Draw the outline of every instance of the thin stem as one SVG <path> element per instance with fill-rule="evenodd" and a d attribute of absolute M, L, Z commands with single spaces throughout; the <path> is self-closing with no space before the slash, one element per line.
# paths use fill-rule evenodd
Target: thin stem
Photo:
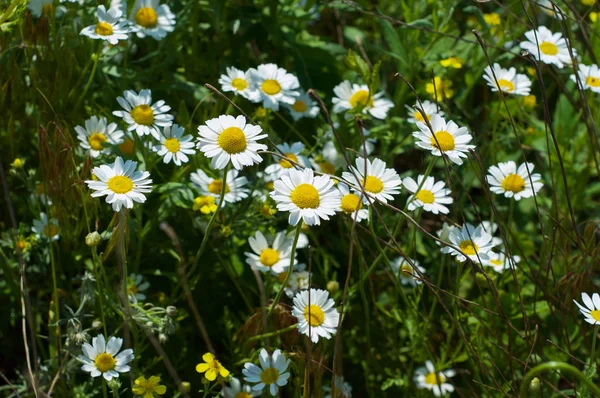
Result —
<path fill-rule="evenodd" d="M 75 109 L 77 109 L 79 105 L 87 93 L 88 91 L 95 74 L 99 61 L 101 54 L 102 47 L 100 46 L 99 46 L 97 52 L 96 50 L 94 62 L 90 76 L 84 88 L 84 89 L 75 106 Z"/>
<path fill-rule="evenodd" d="M 286 277 L 277 294 L 268 312 L 267 316 L 270 317 L 273 311 L 280 299 L 285 288 L 288 284 L 291 278 L 293 271 L 295 256 L 296 248 L 299 236 L 301 231 L 302 225 L 302 221 L 299 221 L 296 227 L 296 229 L 292 247 L 291 252 L 290 265 Z"/>
<path fill-rule="evenodd" d="M 592 347 L 590 357 L 589 365 L 590 367 L 594 365 L 595 361 L 596 345 L 597 336 L 599 327 L 597 323 L 594 328 L 592 343 Z"/>
<path fill-rule="evenodd" d="M 247 339 L 246 342 L 248 342 L 261 339 L 265 339 L 267 338 L 277 336 L 286 333 L 295 329 L 299 326 L 295 323 L 287 327 L 275 331 L 262 334 L 253 336 Z"/>
<path fill-rule="evenodd" d="M 60 308 L 58 294 L 56 272 L 56 265 L 53 250 L 53 246 L 51 243 L 49 246 L 51 265 L 52 278 L 53 286 L 53 293 L 54 309 L 55 313 L 53 321 L 57 322 L 60 318 Z M 53 333 L 55 338 L 54 342 L 56 349 L 56 353 L 60 352 L 60 326 L 53 327 Z M 52 352 L 50 356 L 53 356 Z"/>
<path fill-rule="evenodd" d="M 546 371 L 554 371 L 559 370 L 572 375 L 589 388 L 595 396 L 600 396 L 600 388 L 587 378 L 582 372 L 572 365 L 562 362 L 548 362 L 539 365 L 531 369 L 525 376 L 521 384 L 520 393 L 520 397 L 527 397 L 530 383 L 535 376 Z"/>

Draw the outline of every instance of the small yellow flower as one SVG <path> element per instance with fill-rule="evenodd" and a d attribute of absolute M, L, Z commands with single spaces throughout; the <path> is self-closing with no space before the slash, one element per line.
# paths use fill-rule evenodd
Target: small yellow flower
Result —
<path fill-rule="evenodd" d="M 120 151 L 124 154 L 130 155 L 133 153 L 134 149 L 134 141 L 128 138 L 126 138 L 122 143 L 118 145 Z"/>
<path fill-rule="evenodd" d="M 434 79 L 435 87 L 433 83 L 427 83 L 426 88 L 427 93 L 433 97 L 438 97 L 435 100 L 447 98 L 446 99 L 452 98 L 454 94 L 454 90 L 452 88 L 452 82 L 448 80 L 444 80 L 437 76 Z"/>
<path fill-rule="evenodd" d="M 533 67 L 527 67 L 526 69 L 527 73 L 531 76 L 535 76 L 536 74 L 536 69 Z"/>
<path fill-rule="evenodd" d="M 486 23 L 490 26 L 497 26 L 501 24 L 501 19 L 499 14 L 495 13 L 488 13 L 483 15 L 483 17 Z"/>
<path fill-rule="evenodd" d="M 536 104 L 536 99 L 535 95 L 528 95 L 523 98 L 523 103 L 526 108 L 535 108 Z"/>
<path fill-rule="evenodd" d="M 278 212 L 278 211 L 267 204 L 264 204 L 261 209 L 261 213 L 264 217 L 269 218 Z"/>
<path fill-rule="evenodd" d="M 15 242 L 15 250 L 18 248 L 23 253 L 29 250 L 31 244 L 29 241 L 22 237 L 18 237 L 20 238 Z"/>
<path fill-rule="evenodd" d="M 205 373 L 206 380 L 213 381 L 217 378 L 217 374 L 223 377 L 227 377 L 230 373 L 229 371 L 222 366 L 220 362 L 216 359 L 212 353 L 206 353 L 201 357 L 206 363 L 201 363 L 196 366 L 196 371 L 200 373 Z"/>
<path fill-rule="evenodd" d="M 263 107 L 258 107 L 255 113 L 255 117 L 258 118 L 263 118 L 267 116 L 267 109 Z"/>
<path fill-rule="evenodd" d="M 18 169 L 23 168 L 25 162 L 23 159 L 19 158 L 15 158 L 11 165 L 13 168 Z"/>
<path fill-rule="evenodd" d="M 152 376 L 148 379 L 142 376 L 135 380 L 135 387 L 132 388 L 133 393 L 137 395 L 143 396 L 143 398 L 153 398 L 156 396 L 153 394 L 161 395 L 165 394 L 166 390 L 166 386 L 160 384 L 160 376 Z"/>
<path fill-rule="evenodd" d="M 591 21 L 591 22 L 595 23 L 597 21 L 598 17 L 598 13 L 596 12 L 590 12 L 589 17 Z"/>
<path fill-rule="evenodd" d="M 211 196 L 201 196 L 194 199 L 193 210 L 195 211 L 199 211 L 203 214 L 208 214 L 216 212 L 217 208 L 216 202 L 216 198 Z"/>
<path fill-rule="evenodd" d="M 457 69 L 458 69 L 462 68 L 464 61 L 459 58 L 455 57 L 448 57 L 450 58 L 440 60 L 440 63 L 442 66 L 447 68 L 450 67 Z"/>
<path fill-rule="evenodd" d="M 584 5 L 589 6 L 593 6 L 596 2 L 596 0 L 581 0 L 581 3 Z"/>

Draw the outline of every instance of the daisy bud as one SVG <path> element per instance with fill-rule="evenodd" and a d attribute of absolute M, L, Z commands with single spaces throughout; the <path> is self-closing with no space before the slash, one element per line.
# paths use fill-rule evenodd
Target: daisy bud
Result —
<path fill-rule="evenodd" d="M 189 382 L 185 381 L 184 380 L 181 384 L 181 390 L 185 392 L 190 392 L 191 386 Z"/>
<path fill-rule="evenodd" d="M 332 294 L 338 291 L 339 289 L 339 282 L 335 281 L 329 281 L 327 284 L 327 290 Z"/>
<path fill-rule="evenodd" d="M 112 392 L 114 393 L 119 391 L 121 386 L 121 383 L 118 378 L 115 377 L 107 383 L 111 391 Z"/>
<path fill-rule="evenodd" d="M 102 322 L 99 320 L 94 320 L 92 324 L 92 328 L 95 329 L 100 329 L 98 328 L 102 327 Z"/>
<path fill-rule="evenodd" d="M 535 392 L 539 391 L 540 387 L 540 381 L 538 377 L 534 377 L 530 383 L 530 384 L 529 388 L 531 392 Z"/>
<path fill-rule="evenodd" d="M 99 233 L 97 231 L 93 231 L 95 232 L 90 233 L 85 237 L 85 241 L 86 245 L 90 247 L 94 247 L 98 245 L 101 241 L 101 237 Z"/>
<path fill-rule="evenodd" d="M 168 338 L 165 334 L 161 333 L 160 335 L 159 333 L 159 342 L 162 344 L 166 343 L 166 342 Z"/>
<path fill-rule="evenodd" d="M 172 317 L 176 316 L 177 314 L 177 308 L 173 306 L 168 306 L 166 309 L 167 314 Z"/>

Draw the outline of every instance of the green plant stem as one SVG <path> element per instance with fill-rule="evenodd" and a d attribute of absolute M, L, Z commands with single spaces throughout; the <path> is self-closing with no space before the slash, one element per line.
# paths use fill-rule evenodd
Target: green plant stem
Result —
<path fill-rule="evenodd" d="M 306 138 L 291 124 L 279 113 L 281 112 L 273 112 L 280 120 L 284 122 L 289 129 L 294 132 L 303 143 L 308 149 L 310 146 L 310 144 Z"/>
<path fill-rule="evenodd" d="M 261 339 L 269 338 L 283 334 L 293 330 L 297 328 L 298 324 L 296 323 L 287 327 L 275 331 L 253 336 L 247 339 L 246 342 L 249 342 Z"/>
<path fill-rule="evenodd" d="M 55 313 L 53 322 L 57 322 L 60 318 L 60 309 L 58 293 L 57 285 L 56 270 L 56 264 L 53 251 L 53 243 L 49 247 L 51 265 L 53 288 L 53 293 L 54 309 Z M 57 326 L 53 328 L 54 339 L 55 337 L 54 343 L 57 350 L 55 354 L 60 352 L 60 328 L 61 327 Z M 51 357 L 53 354 L 51 351 Z"/>
<path fill-rule="evenodd" d="M 103 328 L 105 336 L 108 336 L 104 310 L 103 294 L 101 290 L 100 283 L 100 272 L 101 260 L 97 254 L 97 250 L 96 247 L 92 247 L 92 255 L 94 262 L 94 272 L 96 280 L 97 295 L 99 299 L 101 319 L 102 320 Z"/>
<path fill-rule="evenodd" d="M 93 80 L 99 61 L 101 54 L 102 47 L 100 46 L 99 46 L 97 52 L 96 50 L 94 62 L 90 76 L 84 88 L 84 89 L 75 106 L 74 109 L 78 108 L 81 102 L 86 95 Z"/>
<path fill-rule="evenodd" d="M 294 265 L 296 248 L 299 236 L 301 231 L 302 225 L 301 219 L 297 224 L 295 234 L 291 251 L 291 255 L 290 264 L 286 277 L 277 294 L 268 312 L 267 317 L 271 316 L 273 311 L 280 299 L 285 288 L 288 284 L 292 274 Z"/>
<path fill-rule="evenodd" d="M 599 327 L 597 323 L 594 328 L 593 334 L 592 345 L 589 364 L 590 367 L 594 365 L 595 361 L 596 347 L 596 341 Z"/>
<path fill-rule="evenodd" d="M 569 364 L 562 362 L 553 362 L 555 361 L 541 364 L 531 369 L 525 376 L 521 384 L 520 393 L 520 397 L 524 398 L 528 396 L 529 386 L 533 378 L 537 375 L 544 372 L 559 370 L 572 375 L 585 385 L 593 392 L 595 396 L 600 396 L 600 388 L 591 381 L 577 368 Z"/>

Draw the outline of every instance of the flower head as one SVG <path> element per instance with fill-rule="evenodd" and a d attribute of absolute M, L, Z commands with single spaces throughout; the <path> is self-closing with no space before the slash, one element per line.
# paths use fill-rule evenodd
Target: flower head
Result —
<path fill-rule="evenodd" d="M 305 146 L 300 142 L 295 142 L 291 144 L 285 143 L 277 145 L 277 149 L 287 158 L 294 162 L 293 163 L 286 159 L 281 157 L 275 157 L 276 162 L 266 167 L 265 172 L 271 180 L 275 180 L 288 173 L 288 171 L 297 167 L 296 164 L 306 167 L 309 167 L 309 162 L 306 157 L 301 154 Z"/>
<path fill-rule="evenodd" d="M 111 8 L 107 11 L 104 5 L 100 5 L 97 9 L 97 16 L 98 22 L 94 25 L 89 26 L 83 29 L 80 34 L 91 38 L 105 40 L 112 45 L 116 45 L 119 40 L 128 40 L 128 34 L 131 30 L 128 22 L 122 18 L 123 15 L 121 10 L 115 7 Z"/>
<path fill-rule="evenodd" d="M 84 122 L 84 127 L 76 125 L 75 129 L 81 147 L 89 151 L 90 156 L 94 158 L 101 154 L 109 154 L 111 150 L 110 146 L 121 144 L 124 135 L 123 131 L 119 130 L 116 123 L 107 124 L 107 118 L 93 116 Z"/>
<path fill-rule="evenodd" d="M 199 373 L 205 373 L 206 380 L 213 381 L 220 375 L 222 377 L 226 377 L 231 373 L 226 369 L 225 369 L 212 353 L 205 353 L 202 357 L 204 363 L 199 363 L 196 367 L 196 371 Z"/>
<path fill-rule="evenodd" d="M 582 89 L 588 89 L 596 93 L 600 93 L 600 69 L 597 65 L 593 64 L 588 66 L 583 64 L 579 64 L 577 73 L 582 85 Z M 577 79 L 575 75 L 571 75 L 570 78 L 572 81 L 577 82 Z"/>
<path fill-rule="evenodd" d="M 517 168 L 516 164 L 512 161 L 508 161 L 489 168 L 486 178 L 490 186 L 491 191 L 497 194 L 503 194 L 508 198 L 514 197 L 517 201 L 523 198 L 528 198 L 534 196 L 543 186 L 541 179 L 541 175 L 537 173 L 531 174 L 534 168 L 533 163 L 523 163 Z"/>
<path fill-rule="evenodd" d="M 457 57 L 448 57 L 450 58 L 443 59 L 439 61 L 441 66 L 448 68 L 461 69 L 464 63 L 465 62 L 461 59 Z"/>
<path fill-rule="evenodd" d="M 216 198 L 213 196 L 205 195 L 207 196 L 200 196 L 195 198 L 192 209 L 195 211 L 199 211 L 203 214 L 215 213 L 217 209 Z"/>
<path fill-rule="evenodd" d="M 33 223 L 32 230 L 35 234 L 37 239 L 42 239 L 48 241 L 57 241 L 60 237 L 58 223 L 57 219 L 49 219 L 45 213 L 41 211 L 39 220 L 34 220 Z"/>
<path fill-rule="evenodd" d="M 355 166 L 350 166 L 351 172 L 343 172 L 342 177 L 355 187 L 359 187 L 360 189 L 354 188 L 355 192 L 360 193 L 364 187 L 363 203 L 368 204 L 374 199 L 369 200 L 366 196 L 377 199 L 384 203 L 388 201 L 393 201 L 393 195 L 397 195 L 400 191 L 402 181 L 395 170 L 391 168 L 386 168 L 386 163 L 376 157 L 372 162 L 368 159 L 358 157 L 355 161 Z"/>
<path fill-rule="evenodd" d="M 227 203 L 234 203 L 242 200 L 248 197 L 249 189 L 245 187 L 248 183 L 246 176 L 238 177 L 239 173 L 237 170 L 229 170 L 226 176 L 224 201 Z M 195 187 L 204 195 L 208 195 L 216 198 L 220 198 L 223 187 L 223 180 L 210 177 L 202 170 L 198 169 L 197 171 L 191 174 L 190 178 Z"/>
<path fill-rule="evenodd" d="M 341 195 L 340 208 L 339 210 L 348 215 L 353 221 L 354 219 L 358 222 L 368 219 L 369 215 L 369 210 L 363 207 L 363 201 L 360 200 L 360 193 L 350 192 L 349 187 L 345 184 L 340 182 L 337 185 Z"/>
<path fill-rule="evenodd" d="M 441 101 L 445 99 L 451 99 L 454 95 L 454 91 L 452 88 L 452 81 L 443 79 L 440 77 L 435 75 L 433 82 L 427 83 L 426 86 L 426 92 L 433 97 L 435 101 Z"/>
<path fill-rule="evenodd" d="M 318 115 L 319 111 L 319 107 L 305 91 L 301 91 L 299 96 L 295 98 L 294 103 L 290 105 L 286 105 L 292 117 L 295 121 L 299 120 L 303 118 L 314 118 Z"/>
<path fill-rule="evenodd" d="M 152 376 L 146 379 L 143 375 L 135 380 L 135 385 L 132 389 L 132 392 L 137 395 L 141 396 L 144 398 L 153 398 L 157 395 L 164 395 L 166 392 L 166 386 L 160 384 L 160 376 Z"/>
<path fill-rule="evenodd" d="M 436 214 L 448 214 L 449 210 L 445 205 L 453 203 L 453 198 L 449 196 L 452 192 L 445 187 L 445 183 L 442 181 L 435 182 L 434 178 L 430 176 L 424 179 L 425 175 L 419 175 L 417 181 L 407 176 L 403 181 L 403 185 L 408 191 L 412 193 L 408 200 L 408 210 L 411 211 L 421 207 L 426 211 Z"/>
<path fill-rule="evenodd" d="M 445 113 L 439 109 L 439 105 L 428 100 L 426 100 L 421 103 L 423 112 L 426 114 L 427 120 L 431 120 L 432 116 L 436 114 L 444 118 Z M 424 122 L 425 120 L 418 108 L 422 108 L 418 102 L 415 107 L 411 107 L 407 105 L 404 105 L 409 112 L 409 116 L 406 120 L 410 123 L 416 124 L 418 122 Z"/>
<path fill-rule="evenodd" d="M 374 94 L 370 93 L 369 87 L 366 85 L 352 84 L 348 81 L 344 81 L 334 88 L 334 92 L 336 96 L 332 100 L 334 105 L 333 112 L 340 113 L 349 110 L 362 108 L 362 113 L 368 113 L 376 119 L 385 119 L 389 110 L 394 106 L 390 100 L 383 98 L 384 92 Z"/>
<path fill-rule="evenodd" d="M 183 135 L 184 131 L 184 128 L 174 123 L 173 125 L 164 127 L 163 132 L 159 137 L 160 144 L 153 147 L 153 151 L 157 153 L 159 156 L 163 156 L 163 162 L 168 164 L 172 160 L 175 165 L 179 166 L 183 163 L 187 163 L 189 159 L 187 155 L 191 155 L 195 153 L 195 144 L 192 142 L 193 138 L 191 135 Z"/>
<path fill-rule="evenodd" d="M 258 94 L 254 88 L 254 82 L 252 79 L 252 75 L 249 70 L 245 72 L 234 67 L 226 67 L 226 74 L 221 75 L 218 81 L 221 86 L 222 91 L 227 92 L 232 92 L 245 98 L 252 100 L 257 99 Z"/>
<path fill-rule="evenodd" d="M 521 261 L 519 256 L 513 256 L 511 260 L 508 256 L 507 258 L 504 253 L 498 253 L 489 251 L 488 254 L 489 259 L 483 262 L 484 266 L 492 267 L 492 269 L 498 273 L 502 273 L 505 270 L 513 268 L 515 263 L 516 264 Z"/>
<path fill-rule="evenodd" d="M 254 267 L 262 272 L 271 272 L 276 275 L 282 273 L 289 267 L 292 256 L 294 257 L 294 265 L 296 262 L 296 253 L 292 253 L 293 240 L 287 237 L 286 231 L 279 232 L 274 238 L 268 240 L 260 231 L 256 231 L 255 236 L 249 238 L 248 242 L 253 253 L 246 252 L 246 263 Z"/>
<path fill-rule="evenodd" d="M 225 398 L 250 398 L 259 396 L 261 392 L 252 391 L 251 386 L 246 384 L 242 385 L 241 381 L 233 376 L 228 386 L 224 387 L 220 395 Z"/>
<path fill-rule="evenodd" d="M 352 398 L 352 387 L 349 383 L 345 381 L 343 376 L 336 375 L 334 379 L 334 387 L 333 392 L 330 385 L 324 385 L 323 390 L 326 394 L 324 398 Z"/>
<path fill-rule="evenodd" d="M 511 94 L 526 96 L 530 95 L 531 81 L 525 74 L 517 74 L 514 66 L 507 70 L 502 68 L 496 62 L 493 66 L 493 74 L 491 69 L 488 65 L 484 71 L 484 77 L 493 92 L 496 92 L 500 90 L 506 93 Z M 496 78 L 494 80 L 494 73 Z"/>
<path fill-rule="evenodd" d="M 418 273 L 414 269 L 411 263 L 422 273 L 426 272 L 425 268 L 421 267 L 418 261 L 413 259 L 409 262 L 403 257 L 398 257 L 391 261 L 391 265 L 394 270 L 398 275 L 402 284 L 410 286 L 415 286 L 422 283 L 422 281 Z"/>
<path fill-rule="evenodd" d="M 310 337 L 313 343 L 317 343 L 320 336 L 329 339 L 336 333 L 339 320 L 339 313 L 335 307 L 335 303 L 333 299 L 329 298 L 329 294 L 326 290 L 314 289 L 310 289 L 310 298 L 309 295 L 309 290 L 304 290 L 296 294 L 293 300 L 294 304 L 292 311 L 292 315 L 298 319 L 298 329 L 299 333 L 304 334 Z"/>
<path fill-rule="evenodd" d="M 263 107 L 271 110 L 278 111 L 280 104 L 294 105 L 296 98 L 301 94 L 298 90 L 300 86 L 297 77 L 274 64 L 261 64 L 256 69 L 252 68 L 249 72 L 254 83 L 254 91 L 257 93 L 251 99 L 255 102 L 262 102 Z"/>
<path fill-rule="evenodd" d="M 262 349 L 259 354 L 260 367 L 249 362 L 245 364 L 242 372 L 245 376 L 245 380 L 251 383 L 257 383 L 252 388 L 253 391 L 260 392 L 267 386 L 271 395 L 276 396 L 279 388 L 287 384 L 290 374 L 287 370 L 291 361 L 283 355 L 280 350 L 275 350 L 271 356 L 265 349 Z"/>
<path fill-rule="evenodd" d="M 493 240 L 491 234 L 485 231 L 482 225 L 475 228 L 470 224 L 467 223 L 461 227 L 454 228 L 449 234 L 448 238 L 451 243 L 460 249 L 460 252 L 453 247 L 447 246 L 440 249 L 444 253 L 449 253 L 453 256 L 456 256 L 458 261 L 463 262 L 468 258 L 475 262 L 485 261 L 489 259 L 488 252 L 496 245 Z"/>
<path fill-rule="evenodd" d="M 129 297 L 131 302 L 141 301 L 146 299 L 146 295 L 143 292 L 147 290 L 150 286 L 149 282 L 145 281 L 142 275 L 133 273 L 129 275 L 128 281 L 128 285 L 127 289 Z"/>
<path fill-rule="evenodd" d="M 144 89 L 137 94 L 131 90 L 126 90 L 122 96 L 116 99 L 125 111 L 113 111 L 113 115 L 120 117 L 128 124 L 127 131 L 136 131 L 139 136 L 152 135 L 155 139 L 160 140 L 160 127 L 166 127 L 172 125 L 173 116 L 167 113 L 171 110 L 170 106 L 165 105 L 165 101 L 161 100 L 152 104 L 151 90 Z"/>
<path fill-rule="evenodd" d="M 598 293 L 594 293 L 591 298 L 587 293 L 582 293 L 581 297 L 583 302 L 585 306 L 583 306 L 577 302 L 578 301 L 573 300 L 575 304 L 579 307 L 580 311 L 585 317 L 585 321 L 593 325 L 600 325 L 600 296 Z"/>
<path fill-rule="evenodd" d="M 131 367 L 127 364 L 132 361 L 134 357 L 133 350 L 129 349 L 123 350 L 120 354 L 119 351 L 123 342 L 122 338 L 111 337 L 107 343 L 103 335 L 98 335 L 92 339 L 92 345 L 85 343 L 81 346 L 83 354 L 77 358 L 85 364 L 80 369 L 90 373 L 92 377 L 97 377 L 101 375 L 108 381 L 119 377 L 119 373 L 128 373 Z"/>
<path fill-rule="evenodd" d="M 525 33 L 527 40 L 520 44 L 521 48 L 528 51 L 537 60 L 549 64 L 553 64 L 560 69 L 566 64 L 571 64 L 571 58 L 567 40 L 563 38 L 561 33 L 552 33 L 549 29 L 544 26 L 539 26 L 538 30 L 530 30 Z M 572 47 L 573 57 L 577 52 Z"/>
<path fill-rule="evenodd" d="M 476 146 L 467 144 L 473 139 L 466 127 L 459 127 L 452 121 L 446 122 L 440 115 L 434 115 L 431 120 L 431 124 L 433 131 L 430 130 L 427 124 L 420 122 L 416 124 L 420 131 L 413 132 L 413 136 L 420 140 L 415 144 L 419 147 L 431 151 L 432 155 L 439 156 L 446 155 L 453 162 L 458 165 L 462 164 L 462 159 L 467 157 L 466 153 Z"/>
<path fill-rule="evenodd" d="M 136 0 L 129 18 L 133 24 L 133 29 L 140 38 L 151 36 L 156 40 L 160 40 L 166 37 L 167 33 L 174 31 L 175 21 L 175 16 L 170 10 L 169 6 L 165 4 L 160 5 L 160 0 Z"/>
<path fill-rule="evenodd" d="M 436 372 L 434 365 L 431 361 L 426 361 L 425 366 L 419 368 L 415 371 L 414 380 L 417 385 L 417 388 L 422 389 L 427 389 L 433 392 L 436 397 L 440 397 L 445 395 L 454 391 L 454 387 L 452 384 L 445 382 L 451 377 L 455 376 L 456 372 L 450 369 L 439 372 Z"/>

